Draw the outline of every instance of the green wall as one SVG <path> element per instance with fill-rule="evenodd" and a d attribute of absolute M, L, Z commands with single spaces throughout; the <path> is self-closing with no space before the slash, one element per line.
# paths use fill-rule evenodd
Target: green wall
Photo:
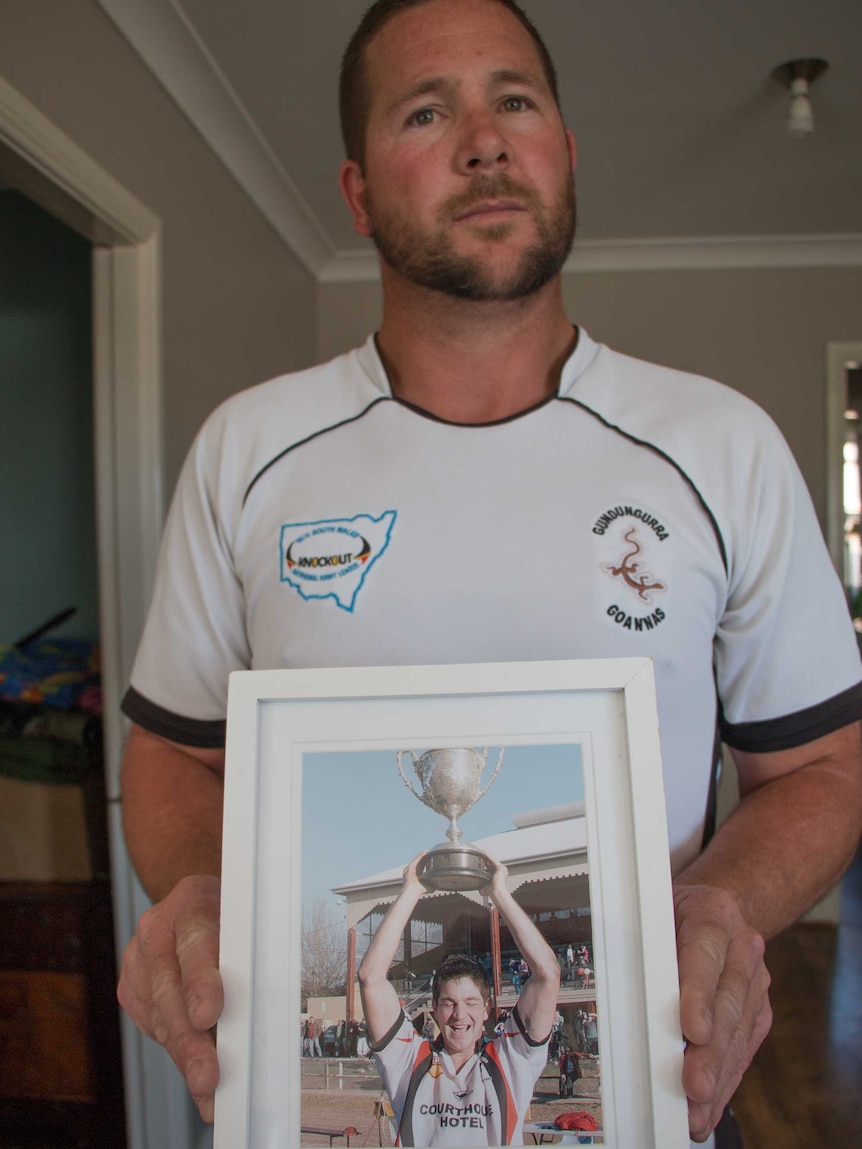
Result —
<path fill-rule="evenodd" d="M 15 191 L 0 190 L 0 556 L 0 644 L 13 642 L 68 606 L 78 606 L 78 614 L 55 633 L 90 638 L 98 637 L 98 599 L 93 468 L 92 326 L 91 245 Z"/>

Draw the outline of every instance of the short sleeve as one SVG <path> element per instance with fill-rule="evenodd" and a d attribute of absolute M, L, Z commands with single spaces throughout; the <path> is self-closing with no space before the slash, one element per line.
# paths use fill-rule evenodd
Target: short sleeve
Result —
<path fill-rule="evenodd" d="M 232 551 L 233 524 L 242 496 L 241 480 L 225 447 L 223 417 L 217 411 L 201 429 L 185 462 L 171 506 L 161 546 L 152 602 L 122 708 L 127 716 L 153 732 L 188 745 L 215 747 L 223 744 L 229 673 L 250 667 L 250 649 L 246 633 L 244 593 L 235 569 Z"/>
<path fill-rule="evenodd" d="M 715 635 L 715 668 L 721 708 L 721 731 L 724 741 L 738 749 L 756 751 L 779 750 L 806 743 L 862 716 L 859 651 L 842 588 L 827 552 L 807 488 L 786 442 L 765 415 L 755 434 L 740 435 L 736 485 L 740 497 L 735 522 L 728 527 L 728 598 Z"/>

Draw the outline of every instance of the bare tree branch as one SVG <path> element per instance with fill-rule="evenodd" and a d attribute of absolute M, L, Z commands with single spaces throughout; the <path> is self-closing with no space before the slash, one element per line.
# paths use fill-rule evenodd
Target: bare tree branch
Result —
<path fill-rule="evenodd" d="M 301 991 L 303 1010 L 309 997 L 342 995 L 345 991 L 347 941 L 345 924 L 333 910 L 319 897 L 303 914 Z"/>

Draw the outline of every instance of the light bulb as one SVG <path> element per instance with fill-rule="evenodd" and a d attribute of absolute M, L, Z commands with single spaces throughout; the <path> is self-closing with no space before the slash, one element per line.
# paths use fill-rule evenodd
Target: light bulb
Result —
<path fill-rule="evenodd" d="M 814 131 L 813 113 L 808 94 L 809 88 L 808 80 L 800 77 L 793 80 L 790 87 L 791 99 L 789 114 L 787 125 L 788 132 L 798 138 L 803 138 Z"/>

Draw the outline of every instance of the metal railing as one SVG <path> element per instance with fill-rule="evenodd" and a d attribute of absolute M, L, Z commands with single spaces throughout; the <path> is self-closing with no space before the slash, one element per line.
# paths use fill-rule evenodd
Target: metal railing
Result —
<path fill-rule="evenodd" d="M 305 1057 L 302 1061 L 301 1079 L 303 1086 L 327 1090 L 381 1089 L 381 1081 L 375 1065 L 368 1058 L 358 1057 L 345 1059 L 338 1058 L 310 1059 Z"/>

